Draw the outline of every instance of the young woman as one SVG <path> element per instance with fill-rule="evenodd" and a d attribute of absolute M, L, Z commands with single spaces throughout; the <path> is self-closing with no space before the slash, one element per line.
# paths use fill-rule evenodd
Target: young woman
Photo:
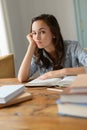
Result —
<path fill-rule="evenodd" d="M 38 16 L 33 18 L 32 20 L 30 33 L 27 36 L 28 42 L 29 40 L 29 45 L 26 53 L 22 63 L 19 70 L 18 74 L 18 78 L 20 82 L 27 81 L 31 75 L 32 76 L 38 69 L 40 73 L 40 79 L 44 79 L 58 77 L 62 77 L 66 75 L 75 75 L 85 73 L 87 73 L 87 51 L 81 48 L 78 42 L 74 41 L 64 41 L 62 37 L 60 28 L 58 23 L 56 19 L 53 15 L 47 14 L 42 14 Z"/>

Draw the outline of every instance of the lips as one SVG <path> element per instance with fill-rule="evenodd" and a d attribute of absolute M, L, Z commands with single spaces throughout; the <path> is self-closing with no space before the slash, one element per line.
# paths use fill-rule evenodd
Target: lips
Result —
<path fill-rule="evenodd" d="M 42 42 L 38 42 L 40 41 L 36 42 L 36 43 L 38 47 L 39 48 L 43 48 L 43 46 Z"/>
<path fill-rule="evenodd" d="M 38 41 L 35 43 L 40 44 L 43 42 Z"/>

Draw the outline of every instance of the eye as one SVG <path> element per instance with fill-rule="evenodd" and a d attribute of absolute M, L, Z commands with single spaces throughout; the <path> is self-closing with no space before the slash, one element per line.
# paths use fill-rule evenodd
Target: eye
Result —
<path fill-rule="evenodd" d="M 36 35 L 36 32 L 32 32 L 32 35 Z"/>
<path fill-rule="evenodd" d="M 46 32 L 44 31 L 39 32 L 43 34 Z"/>

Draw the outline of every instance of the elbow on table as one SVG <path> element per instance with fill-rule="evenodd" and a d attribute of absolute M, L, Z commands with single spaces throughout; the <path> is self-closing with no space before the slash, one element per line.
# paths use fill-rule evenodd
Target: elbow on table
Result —
<path fill-rule="evenodd" d="M 28 78 L 24 78 L 26 77 L 20 76 L 18 74 L 18 81 L 22 83 L 25 82 L 27 82 Z"/>

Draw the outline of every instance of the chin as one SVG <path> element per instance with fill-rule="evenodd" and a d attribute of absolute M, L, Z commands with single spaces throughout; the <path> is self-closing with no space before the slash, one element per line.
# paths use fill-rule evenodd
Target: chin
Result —
<path fill-rule="evenodd" d="M 39 49 L 43 49 L 45 47 L 39 46 L 38 47 Z"/>
<path fill-rule="evenodd" d="M 45 49 L 42 47 L 37 47 L 40 49 Z"/>

